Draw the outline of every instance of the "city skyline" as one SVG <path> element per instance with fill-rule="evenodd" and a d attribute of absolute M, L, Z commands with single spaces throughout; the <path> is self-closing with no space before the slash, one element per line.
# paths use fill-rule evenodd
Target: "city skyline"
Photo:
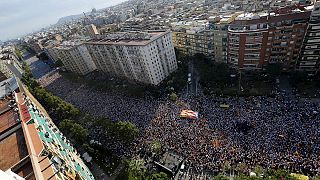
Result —
<path fill-rule="evenodd" d="M 59 18 L 71 15 L 81 14 L 83 12 L 89 12 L 92 8 L 101 9 L 118 4 L 126 0 L 111 0 L 107 1 L 99 0 L 95 0 L 91 1 L 83 0 L 75 1 L 77 0 L 68 0 L 64 1 L 52 0 L 45 1 L 35 0 L 28 1 L 28 4 L 22 4 L 25 3 L 21 0 L 12 0 L 10 1 L 0 2 L 0 7 L 3 7 L 0 13 L 0 40 L 4 41 L 18 37 L 38 30 L 51 24 L 54 24 L 58 22 Z"/>

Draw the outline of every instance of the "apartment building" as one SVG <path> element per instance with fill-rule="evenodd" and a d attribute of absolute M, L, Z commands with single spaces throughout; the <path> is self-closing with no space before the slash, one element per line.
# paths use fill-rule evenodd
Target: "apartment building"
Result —
<path fill-rule="evenodd" d="M 48 47 L 44 48 L 44 51 L 47 55 L 53 62 L 58 62 L 56 61 L 60 60 L 59 55 L 59 50 L 56 48 L 54 48 L 55 46 L 51 47 Z"/>
<path fill-rule="evenodd" d="M 228 50 L 227 52 L 228 42 L 228 28 L 230 23 L 233 22 L 236 17 L 237 17 L 238 13 L 235 13 L 231 15 L 225 15 L 217 21 L 213 23 L 213 39 L 214 55 L 214 59 L 216 62 L 227 63 L 227 56 Z"/>
<path fill-rule="evenodd" d="M 171 33 L 168 31 L 150 31 L 148 32 L 131 32 L 113 33 L 105 35 L 101 35 L 99 38 L 89 40 L 85 44 L 98 70 L 109 74 L 122 77 L 143 83 L 157 85 L 178 68 L 172 40 Z"/>
<path fill-rule="evenodd" d="M 187 54 L 186 39 L 187 37 L 185 32 L 183 31 L 173 31 L 172 34 L 172 38 L 175 49 L 176 48 L 184 54 Z"/>
<path fill-rule="evenodd" d="M 261 69 L 269 63 L 279 63 L 283 64 L 284 70 L 294 69 L 299 56 L 300 50 L 309 19 L 310 13 L 311 12 L 302 7 L 293 6 L 280 9 L 270 13 L 246 13 L 239 15 L 229 27 L 228 32 L 228 63 L 237 68 L 242 69 Z"/>
<path fill-rule="evenodd" d="M 54 40 L 51 40 L 47 41 L 44 45 L 44 49 L 43 47 L 44 54 L 45 52 L 47 56 L 54 62 L 56 62 L 58 59 L 58 55 L 57 57 L 56 53 L 53 48 L 56 46 L 58 46 L 61 42 L 63 40 L 59 41 Z"/>
<path fill-rule="evenodd" d="M 263 65 L 265 59 L 267 40 L 268 42 L 268 31 L 267 14 L 263 14 L 255 15 L 251 13 L 246 13 L 238 16 L 233 23 L 229 26 L 228 33 L 228 63 L 233 67 L 241 69 L 261 69 Z"/>
<path fill-rule="evenodd" d="M 316 1 L 318 2 L 315 2 L 313 10 L 310 16 L 310 18 L 308 26 L 303 43 L 300 54 L 299 61 L 298 60 L 296 69 L 300 70 L 313 71 L 319 70 L 320 66 L 320 1 Z"/>
<path fill-rule="evenodd" d="M 277 12 L 270 13 L 268 21 L 269 27 L 269 31 L 266 55 L 265 61 L 269 63 L 282 63 L 285 70 L 290 70 L 294 69 L 299 56 L 300 51 L 303 41 L 307 27 L 309 18 L 311 12 L 303 8 L 298 8 L 288 7 L 281 9 Z"/>
<path fill-rule="evenodd" d="M 214 35 L 212 31 L 211 30 L 207 30 L 192 28 L 194 29 L 186 30 L 176 31 L 172 33 L 173 45 L 183 53 L 191 56 L 195 54 L 200 53 L 205 55 L 211 59 L 215 58 L 214 57 L 214 51 L 213 47 Z"/>
<path fill-rule="evenodd" d="M 65 180 L 70 179 L 93 180 L 94 177 L 88 168 L 81 159 L 76 149 L 72 146 L 70 142 L 59 130 L 52 121 L 45 109 L 41 105 L 19 81 L 14 78 L 0 82 L 0 144 L 1 153 L 0 154 L 0 179 L 39 179 Z"/>
<path fill-rule="evenodd" d="M 95 70 L 96 70 L 96 66 L 93 61 L 86 46 L 80 41 L 66 41 L 61 44 L 52 48 L 47 50 L 47 51 L 52 58 L 56 60 L 53 61 L 61 60 L 65 68 L 70 71 L 78 74 L 85 75 Z"/>

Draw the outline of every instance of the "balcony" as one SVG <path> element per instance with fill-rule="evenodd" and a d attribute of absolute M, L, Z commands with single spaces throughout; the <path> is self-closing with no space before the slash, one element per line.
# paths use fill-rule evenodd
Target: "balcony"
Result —
<path fill-rule="evenodd" d="M 269 25 L 265 25 L 265 26 L 258 28 L 259 27 L 248 26 L 246 27 L 242 26 L 238 27 L 234 26 L 229 26 L 228 31 L 231 32 L 236 32 L 234 33 L 240 32 L 253 33 L 263 31 L 267 31 L 269 29 Z"/>

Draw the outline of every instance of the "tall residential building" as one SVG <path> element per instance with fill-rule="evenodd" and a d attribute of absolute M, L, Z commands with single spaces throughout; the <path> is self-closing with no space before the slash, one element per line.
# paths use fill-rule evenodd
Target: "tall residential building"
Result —
<path fill-rule="evenodd" d="M 213 40 L 214 56 L 214 60 L 217 62 L 227 63 L 227 56 L 228 50 L 227 52 L 228 46 L 228 28 L 230 23 L 234 21 L 234 20 L 238 14 L 239 13 L 235 13 L 231 15 L 226 15 L 222 17 L 222 18 L 215 22 L 213 22 Z"/>
<path fill-rule="evenodd" d="M 318 2 L 315 2 L 313 11 L 312 11 L 307 30 L 301 50 L 299 60 L 297 64 L 297 69 L 301 70 L 314 71 L 319 70 L 320 66 L 320 1 L 316 1 Z"/>
<path fill-rule="evenodd" d="M 26 179 L 30 180 L 37 179 L 48 179 L 59 180 L 76 179 L 89 180 L 94 178 L 90 171 L 81 159 L 76 150 L 66 138 L 59 130 L 52 121 L 46 111 L 21 83 L 14 78 L 0 82 L 0 158 L 0 179 Z"/>
<path fill-rule="evenodd" d="M 49 56 L 56 60 L 54 61 L 61 60 L 64 65 L 65 68 L 70 71 L 76 73 L 83 75 L 87 74 L 95 70 L 96 66 L 93 61 L 86 46 L 81 42 L 73 41 L 74 42 L 69 41 L 65 41 L 60 45 L 47 50 L 47 52 L 51 55 Z"/>
<path fill-rule="evenodd" d="M 191 30 L 177 31 L 172 33 L 172 37 L 174 45 L 176 48 L 182 51 L 182 53 L 186 54 L 191 56 L 192 55 L 199 53 L 203 54 L 212 59 L 214 58 L 213 39 L 214 38 L 213 33 L 211 30 L 198 30 L 195 29 Z"/>
<path fill-rule="evenodd" d="M 56 46 L 58 46 L 61 42 L 63 40 L 59 41 L 54 40 L 50 40 L 45 43 L 45 48 L 44 46 L 43 50 L 50 59 L 54 62 L 56 62 L 58 59 L 58 55 L 57 57 L 56 53 L 53 48 Z"/>
<path fill-rule="evenodd" d="M 98 70 L 103 72 L 148 84 L 157 85 L 173 72 L 177 69 L 177 64 L 171 34 L 169 31 L 150 31 L 148 32 L 130 32 L 116 33 L 100 36 L 99 38 L 88 41 L 85 44 L 89 51 Z"/>
<path fill-rule="evenodd" d="M 291 9 L 287 8 L 283 8 L 276 12 L 270 14 L 268 21 L 269 27 L 269 31 L 267 47 L 266 56 L 266 60 L 269 63 L 282 63 L 285 70 L 289 70 L 294 69 L 299 56 L 300 50 L 301 48 L 311 12 L 303 8 Z"/>
<path fill-rule="evenodd" d="M 258 15 L 254 16 L 255 15 L 251 14 L 242 14 L 238 16 L 235 20 L 230 26 L 228 30 L 228 63 L 237 68 L 242 69 L 261 69 L 265 61 L 266 47 L 268 39 L 268 31 L 267 14 Z"/>
<path fill-rule="evenodd" d="M 230 26 L 228 32 L 229 41 L 228 50 L 228 63 L 232 64 L 235 67 L 241 69 L 261 69 L 269 63 L 282 63 L 285 70 L 294 69 L 298 58 L 310 14 L 310 11 L 303 8 L 290 7 L 286 7 L 270 13 L 260 13 L 256 14 L 250 13 L 246 13 L 238 16 Z"/>

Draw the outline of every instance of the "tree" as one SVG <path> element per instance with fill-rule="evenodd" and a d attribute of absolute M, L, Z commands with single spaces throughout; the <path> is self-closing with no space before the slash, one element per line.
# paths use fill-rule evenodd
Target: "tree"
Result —
<path fill-rule="evenodd" d="M 276 169 L 278 170 L 272 169 L 268 169 L 266 173 L 267 178 L 269 176 L 270 176 L 272 180 L 275 179 L 273 180 L 279 179 L 283 179 L 281 178 L 288 180 L 295 180 L 296 178 L 290 175 L 288 171 L 281 169 Z"/>
<path fill-rule="evenodd" d="M 89 154 L 94 155 L 95 149 L 92 148 L 89 144 L 85 143 L 81 146 L 85 149 L 85 152 L 86 150 Z"/>
<path fill-rule="evenodd" d="M 161 145 L 160 141 L 156 140 L 152 141 L 150 144 L 150 148 L 151 152 L 156 153 L 154 154 L 159 154 L 161 151 Z"/>
<path fill-rule="evenodd" d="M 153 173 L 145 179 L 150 180 L 168 180 L 169 178 L 167 174 L 163 172 L 157 173 L 158 172 L 153 172 Z"/>
<path fill-rule="evenodd" d="M 247 176 L 241 173 L 242 174 L 240 174 L 234 178 L 236 179 L 234 180 L 258 180 L 263 179 L 256 176 Z"/>
<path fill-rule="evenodd" d="M 117 137 L 122 141 L 128 143 L 132 141 L 138 135 L 139 131 L 136 127 L 135 125 L 130 122 L 122 121 L 118 121 L 120 122 L 115 123 L 114 129 L 114 133 L 116 137 Z"/>
<path fill-rule="evenodd" d="M 65 119 L 59 124 L 60 129 L 62 130 L 72 137 L 75 140 L 80 143 L 82 143 L 86 141 L 88 136 L 88 130 L 84 128 L 79 124 L 74 122 L 73 120 Z"/>
<path fill-rule="evenodd" d="M 235 170 L 239 173 L 246 173 L 247 169 L 247 165 L 244 163 L 241 163 L 237 164 L 237 165 Z"/>
<path fill-rule="evenodd" d="M 279 76 L 281 73 L 283 66 L 283 64 L 279 63 L 271 63 L 273 64 L 268 64 L 266 68 L 267 73 L 272 76 Z"/>
<path fill-rule="evenodd" d="M 82 143 L 86 141 L 89 134 L 88 135 L 88 130 L 84 128 L 79 124 L 75 123 L 70 130 L 71 130 L 72 135 L 75 139 L 77 142 L 81 142 Z"/>
<path fill-rule="evenodd" d="M 215 176 L 214 175 L 213 180 L 228 180 L 230 179 L 226 176 L 222 174 L 219 174 Z"/>
<path fill-rule="evenodd" d="M 174 102 L 178 99 L 178 97 L 176 93 L 172 92 L 169 97 L 170 100 Z"/>
<path fill-rule="evenodd" d="M 255 172 L 259 178 L 261 176 L 264 174 L 264 170 L 261 166 L 257 166 L 253 169 L 253 172 Z"/>
<path fill-rule="evenodd" d="M 134 159 L 130 161 L 129 160 L 128 167 L 128 178 L 131 179 L 141 180 L 144 179 L 146 171 L 146 167 L 144 166 L 144 162 L 145 163 L 143 159 Z"/>
<path fill-rule="evenodd" d="M 59 128 L 64 131 L 66 131 L 72 128 L 72 126 L 74 122 L 73 121 L 68 119 L 64 119 L 63 121 L 59 123 Z"/>
<path fill-rule="evenodd" d="M 19 59 L 20 60 L 22 60 L 23 56 L 22 58 L 22 54 L 19 49 L 15 48 L 15 53 Z"/>

